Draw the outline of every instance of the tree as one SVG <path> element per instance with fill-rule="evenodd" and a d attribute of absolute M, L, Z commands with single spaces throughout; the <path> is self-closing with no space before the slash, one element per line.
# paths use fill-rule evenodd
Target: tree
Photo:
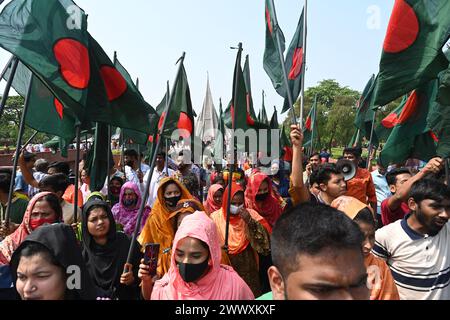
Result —
<path fill-rule="evenodd" d="M 20 96 L 10 96 L 7 100 L 3 114 L 0 120 L 0 143 L 3 145 L 13 146 L 16 142 L 23 108 L 24 104 L 24 99 Z M 33 143 L 42 143 L 47 141 L 51 139 L 48 135 L 43 133 L 39 133 L 33 140 Z M 24 135 L 22 141 L 24 142 L 30 138 L 34 133 L 35 131 L 27 127 L 25 127 Z"/>

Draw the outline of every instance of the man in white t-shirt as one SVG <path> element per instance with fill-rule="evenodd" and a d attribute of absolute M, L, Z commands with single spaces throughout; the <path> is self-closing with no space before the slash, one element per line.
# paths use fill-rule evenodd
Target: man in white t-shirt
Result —
<path fill-rule="evenodd" d="M 156 156 L 155 166 L 151 180 L 149 194 L 148 198 L 147 203 L 151 208 L 157 197 L 158 189 L 160 185 L 160 182 L 163 178 L 168 176 L 171 177 L 174 175 L 175 171 L 169 168 L 165 164 L 165 160 L 166 156 L 164 152 L 159 152 Z M 150 174 L 150 169 L 146 174 L 144 178 L 144 186 L 147 182 Z"/>
<path fill-rule="evenodd" d="M 372 253 L 385 260 L 390 268 L 402 300 L 450 300 L 450 226 L 447 222 L 450 216 L 450 188 L 437 180 L 431 179 L 421 179 L 412 185 L 407 204 L 412 212 L 403 218 L 376 231 L 375 244 Z"/>

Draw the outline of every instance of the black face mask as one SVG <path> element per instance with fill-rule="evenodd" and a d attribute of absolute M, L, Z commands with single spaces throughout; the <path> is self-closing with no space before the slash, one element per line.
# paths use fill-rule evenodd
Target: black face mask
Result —
<path fill-rule="evenodd" d="M 257 194 L 255 198 L 256 201 L 264 201 L 268 198 L 269 194 L 270 193 L 266 193 L 262 194 Z"/>
<path fill-rule="evenodd" d="M 177 263 L 178 267 L 179 273 L 183 280 L 188 283 L 193 282 L 197 280 L 203 275 L 206 270 L 208 266 L 208 259 L 209 261 L 208 257 L 205 261 L 199 264 L 179 263 Z"/>
<path fill-rule="evenodd" d="M 165 201 L 167 205 L 167 206 L 174 207 L 175 207 L 180 200 L 181 198 L 181 196 L 175 196 L 177 197 L 173 197 L 167 198 L 169 197 L 164 197 Z"/>

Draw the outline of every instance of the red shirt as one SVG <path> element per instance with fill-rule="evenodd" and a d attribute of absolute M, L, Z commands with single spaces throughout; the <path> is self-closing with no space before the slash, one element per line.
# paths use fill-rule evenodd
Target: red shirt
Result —
<path fill-rule="evenodd" d="M 410 210 L 408 206 L 405 202 L 402 202 L 400 206 L 395 210 L 393 211 L 389 208 L 388 203 L 389 197 L 382 202 L 381 207 L 382 222 L 384 226 L 385 226 L 398 220 L 400 220 L 404 218 L 409 212 L 410 214 Z"/>

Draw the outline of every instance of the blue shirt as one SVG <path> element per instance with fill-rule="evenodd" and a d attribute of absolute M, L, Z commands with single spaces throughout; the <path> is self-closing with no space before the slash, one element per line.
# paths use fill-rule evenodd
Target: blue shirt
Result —
<path fill-rule="evenodd" d="M 377 213 L 381 215 L 381 203 L 387 198 L 391 196 L 392 196 L 392 194 L 387 183 L 385 176 L 380 174 L 378 170 L 376 170 L 371 173 L 373 182 L 375 187 L 377 200 Z"/>

